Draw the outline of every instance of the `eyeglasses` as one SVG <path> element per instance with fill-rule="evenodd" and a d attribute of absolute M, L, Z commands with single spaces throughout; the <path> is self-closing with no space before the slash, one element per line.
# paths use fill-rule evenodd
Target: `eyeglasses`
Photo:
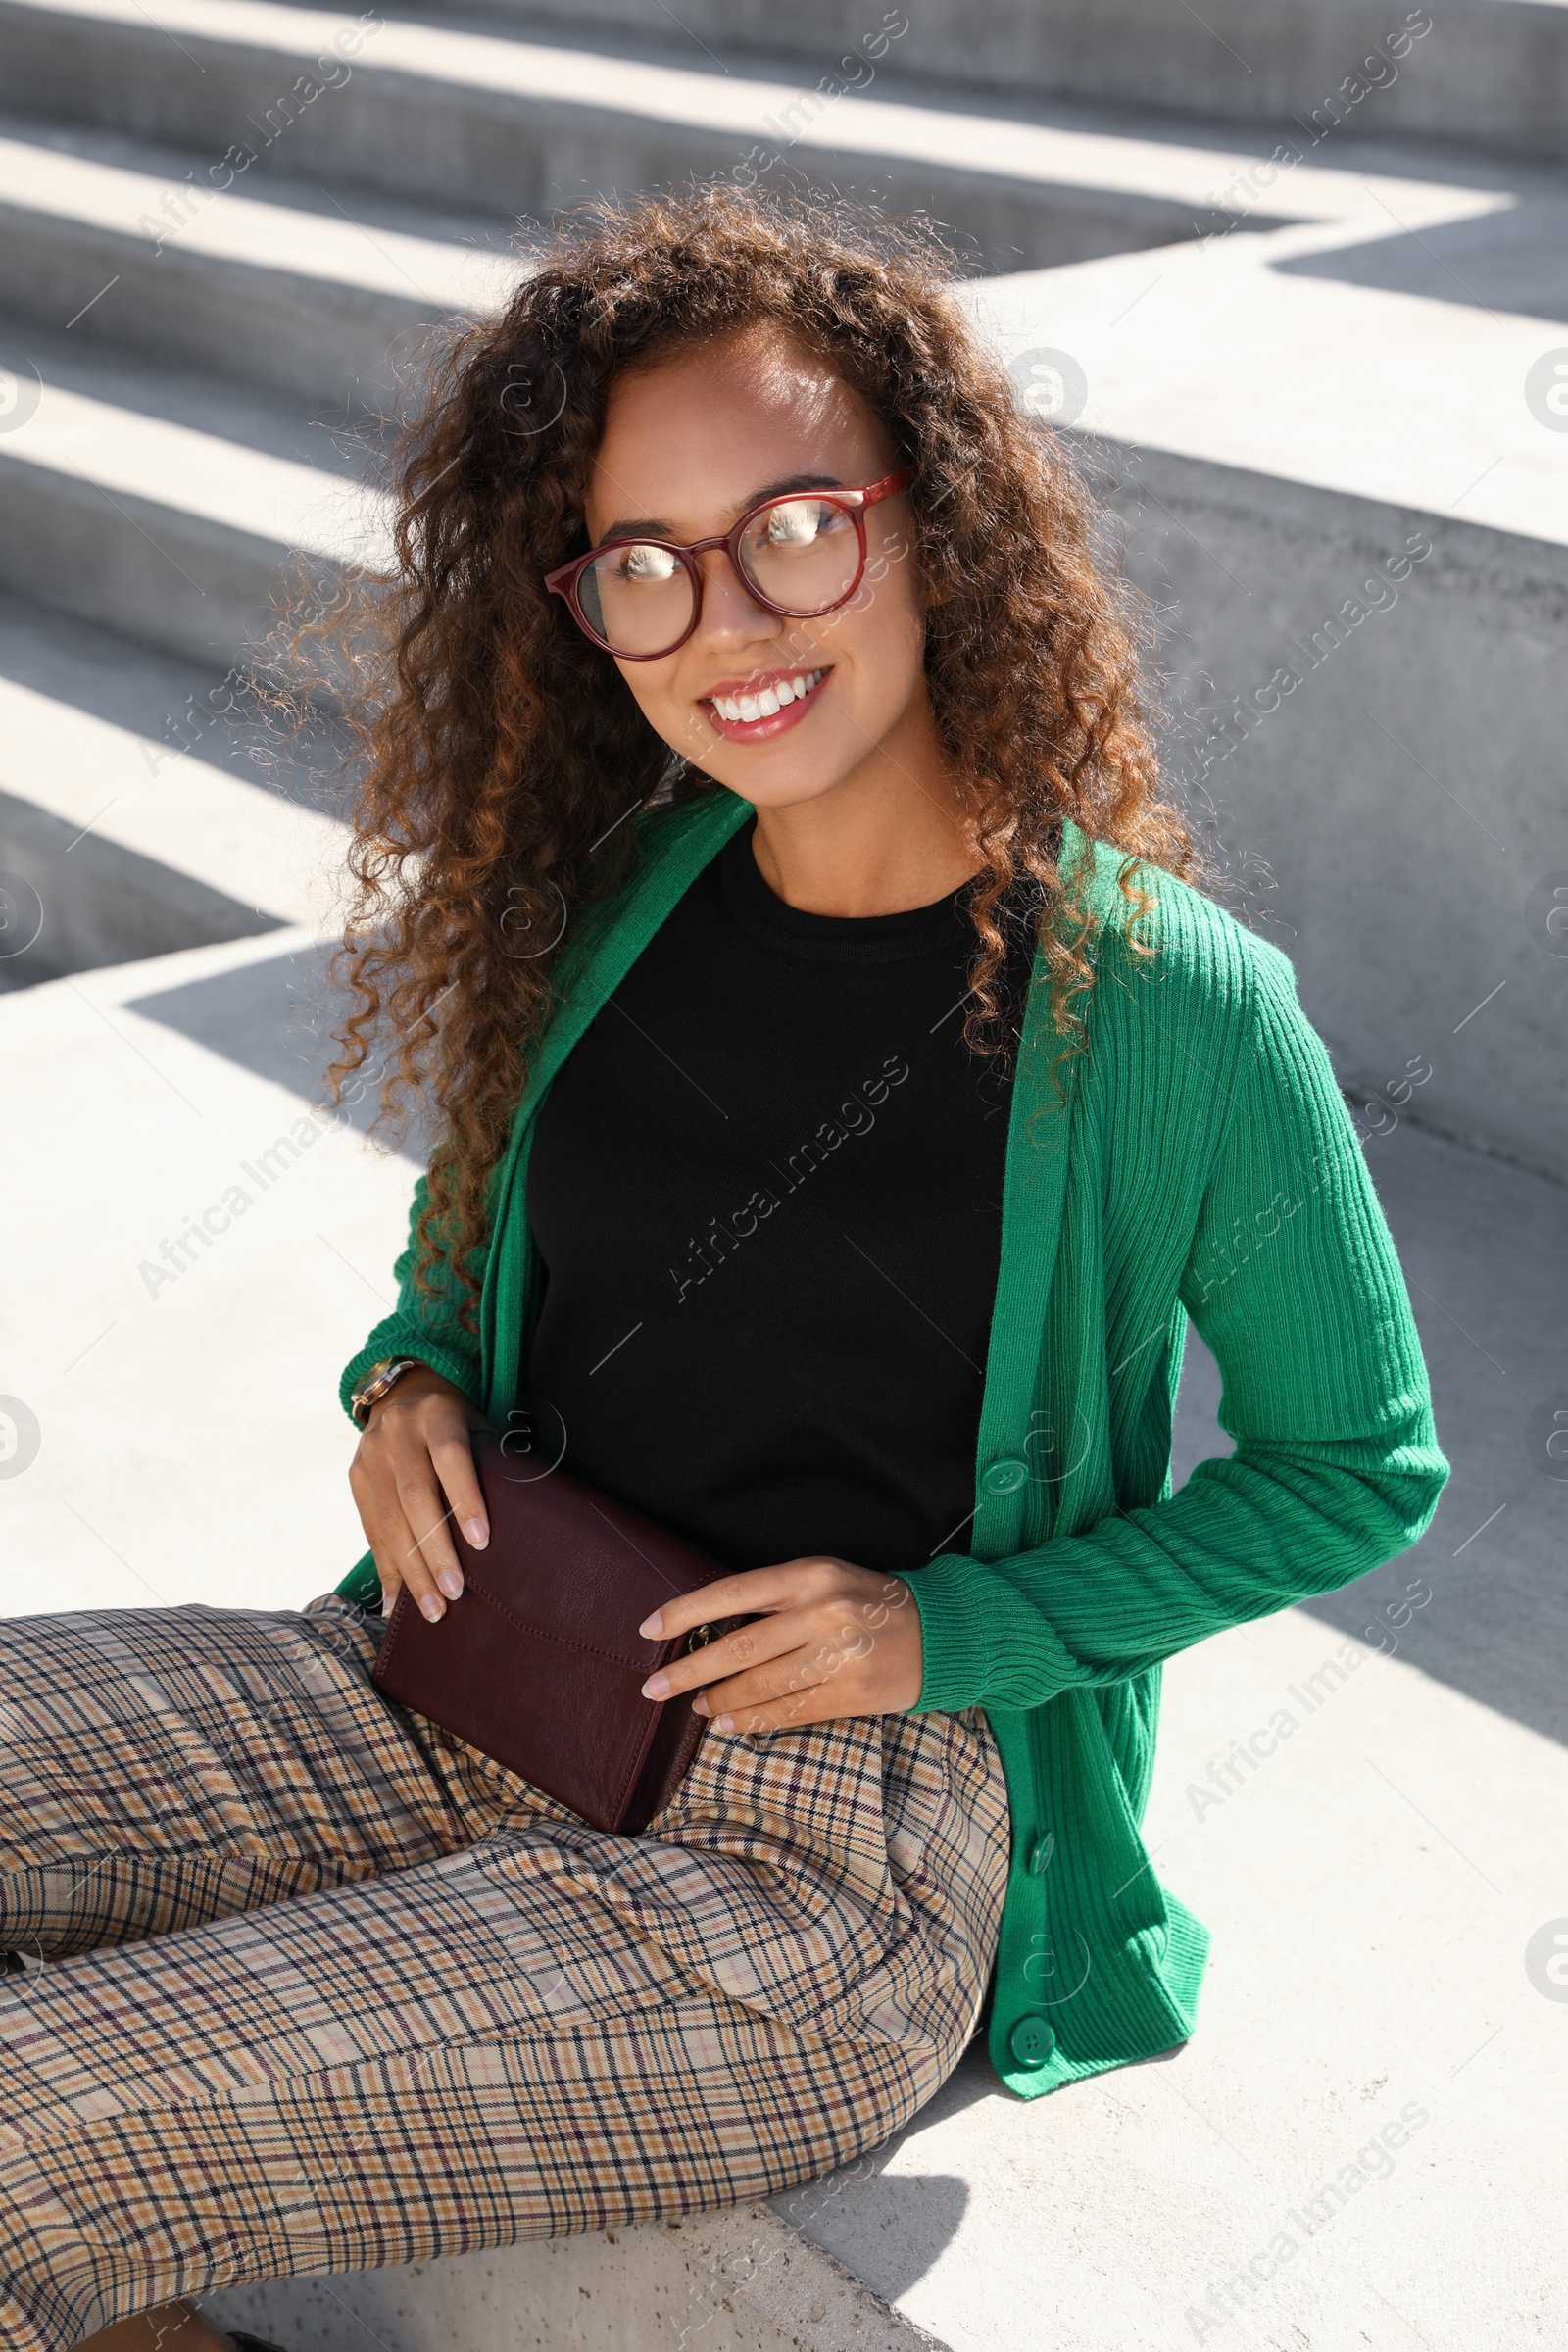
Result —
<path fill-rule="evenodd" d="M 545 573 L 545 586 L 564 599 L 583 631 L 596 645 L 622 660 L 653 660 L 676 651 L 696 631 L 702 611 L 704 576 L 696 559 L 706 551 L 722 548 L 750 595 L 768 612 L 790 618 L 817 617 L 849 602 L 858 587 L 866 565 L 865 511 L 909 486 L 915 469 L 911 465 L 867 487 L 798 492 L 761 501 L 724 534 L 686 544 L 659 538 L 613 539 Z"/>

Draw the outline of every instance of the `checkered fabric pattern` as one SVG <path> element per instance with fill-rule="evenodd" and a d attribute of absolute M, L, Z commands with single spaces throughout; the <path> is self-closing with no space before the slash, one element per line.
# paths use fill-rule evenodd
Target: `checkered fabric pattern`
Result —
<path fill-rule="evenodd" d="M 188 1608 L 35 1617 L 0 1623 L 0 1943 L 45 1963 L 0 1981 L 0 2338 L 11 2352 L 61 2352 L 94 2329 L 171 2298 L 278 2276 L 367 2269 L 748 2200 L 819 2176 L 886 2138 L 936 2090 L 972 2032 L 995 1945 L 1007 1870 L 1008 1807 L 997 1749 L 982 1712 L 861 1720 L 768 1737 L 708 1740 L 676 1799 L 639 1839 L 602 1835 L 522 1780 L 380 1696 L 368 1679 L 377 1633 L 334 1595 L 298 1614 Z"/>

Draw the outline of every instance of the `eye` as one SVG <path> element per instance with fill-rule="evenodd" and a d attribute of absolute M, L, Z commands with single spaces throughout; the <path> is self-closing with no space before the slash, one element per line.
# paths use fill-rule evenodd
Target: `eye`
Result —
<path fill-rule="evenodd" d="M 810 542 L 815 537 L 824 517 L 824 511 L 818 501 L 793 501 L 771 509 L 766 518 L 765 535 L 770 543 L 799 545 Z"/>
<path fill-rule="evenodd" d="M 656 544 L 638 543 L 622 550 L 617 567 L 622 577 L 629 580 L 661 582 L 669 581 L 677 567 L 677 560 L 670 551 Z"/>
<path fill-rule="evenodd" d="M 837 530 L 849 527 L 848 518 L 839 508 L 825 501 L 814 499 L 784 500 L 768 510 L 762 531 L 764 543 L 777 547 L 796 547 L 808 546 Z"/>

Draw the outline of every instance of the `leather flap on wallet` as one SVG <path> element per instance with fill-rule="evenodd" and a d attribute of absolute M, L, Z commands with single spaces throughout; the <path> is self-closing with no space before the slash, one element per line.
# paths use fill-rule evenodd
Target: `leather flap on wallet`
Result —
<path fill-rule="evenodd" d="M 641 1697 L 641 1682 L 686 1645 L 684 1641 L 649 1642 L 637 1633 L 638 1624 L 662 1603 L 726 1574 L 723 1568 L 678 1536 L 560 1469 L 542 1476 L 533 1457 L 508 1458 L 502 1437 L 476 1430 L 472 1451 L 492 1529 L 488 1547 L 475 1552 L 455 1526 L 451 1534 L 465 1576 L 465 1591 L 432 1625 L 401 1590 L 372 1674 L 380 1690 L 513 1769 L 602 1830 L 639 1829 L 677 1785 L 697 1746 L 688 1725 L 665 1722 L 666 1706 Z M 690 1716 L 690 1698 L 668 1702 L 671 1715 Z"/>

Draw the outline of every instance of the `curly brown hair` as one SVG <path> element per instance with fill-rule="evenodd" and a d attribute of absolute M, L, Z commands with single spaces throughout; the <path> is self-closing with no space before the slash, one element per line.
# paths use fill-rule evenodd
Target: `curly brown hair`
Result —
<path fill-rule="evenodd" d="M 352 904 L 331 975 L 361 1000 L 334 1036 L 343 1053 L 327 1074 L 333 1102 L 387 1037 L 377 1126 L 403 1130 L 410 1092 L 426 1103 L 438 1135 L 417 1233 L 416 1282 L 445 1251 L 471 1320 L 479 1284 L 467 1261 L 487 1231 L 489 1192 L 534 1047 L 555 1006 L 556 933 L 625 881 L 642 844 L 625 811 L 718 789 L 654 733 L 612 662 L 585 640 L 541 574 L 586 545 L 584 492 L 617 372 L 770 321 L 853 386 L 910 464 L 928 691 L 986 861 L 969 897 L 977 935 L 968 1041 L 994 1052 L 1007 909 L 1028 889 L 1052 972 L 1054 1013 L 1071 1052 L 1084 1035 L 1073 1002 L 1092 982 L 1085 916 L 1058 867 L 1061 819 L 1127 852 L 1122 887 L 1139 906 L 1138 863 L 1186 873 L 1195 854 L 1185 822 L 1160 795 L 1152 740 L 1134 686 L 1141 633 L 1134 605 L 1099 550 L 1100 516 L 1056 437 L 1022 409 L 1004 368 L 972 331 L 948 286 L 955 259 L 935 235 L 857 217 L 810 194 L 708 186 L 678 197 L 587 208 L 564 220 L 503 312 L 447 336 L 392 454 L 395 560 L 359 579 L 330 628 L 358 753 Z"/>

